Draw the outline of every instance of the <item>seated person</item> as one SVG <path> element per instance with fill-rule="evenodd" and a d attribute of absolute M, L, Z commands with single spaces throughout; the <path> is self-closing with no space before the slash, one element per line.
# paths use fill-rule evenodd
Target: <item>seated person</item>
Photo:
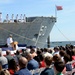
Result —
<path fill-rule="evenodd" d="M 60 61 L 56 62 L 54 62 L 54 65 L 55 75 L 65 75 L 61 72 L 63 71 L 65 66 L 64 62 Z"/>
<path fill-rule="evenodd" d="M 0 66 L 0 75 L 10 75 L 9 71 L 7 69 L 3 69 L 1 63 Z"/>
<path fill-rule="evenodd" d="M 25 57 L 21 57 L 19 60 L 19 68 L 21 69 L 14 73 L 16 74 L 13 75 L 33 75 L 31 73 L 27 68 L 28 61 L 27 60 Z"/>
<path fill-rule="evenodd" d="M 52 61 L 52 57 L 48 56 L 44 58 L 46 59 L 44 60 L 46 65 L 46 69 L 45 67 L 44 71 L 42 71 L 40 75 L 54 75 L 54 71 L 52 67 L 51 68 Z"/>
<path fill-rule="evenodd" d="M 70 56 L 67 54 L 64 55 L 64 59 L 66 70 L 67 71 L 72 71 L 72 67 L 71 63 L 68 63 L 70 59 Z"/>

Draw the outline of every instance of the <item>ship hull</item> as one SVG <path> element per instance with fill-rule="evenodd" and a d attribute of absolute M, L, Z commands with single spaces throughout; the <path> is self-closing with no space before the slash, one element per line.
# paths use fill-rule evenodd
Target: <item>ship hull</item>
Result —
<path fill-rule="evenodd" d="M 27 44 L 27 46 L 31 46 L 29 45 L 43 48 L 46 43 L 46 41 L 48 37 L 48 36 L 50 33 L 56 21 L 56 18 L 54 17 L 36 17 L 33 21 L 27 22 L 20 22 L 6 23 L 0 23 L 0 45 L 6 44 L 6 40 L 10 33 L 11 35 L 12 33 L 14 41 L 16 41 L 20 44 Z"/>

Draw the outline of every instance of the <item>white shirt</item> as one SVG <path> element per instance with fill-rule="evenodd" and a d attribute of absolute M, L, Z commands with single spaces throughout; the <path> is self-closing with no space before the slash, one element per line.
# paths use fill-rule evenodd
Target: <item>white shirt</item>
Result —
<path fill-rule="evenodd" d="M 1 65 L 9 64 L 8 63 L 8 61 L 6 57 L 2 56 L 0 56 L 0 61 Z"/>
<path fill-rule="evenodd" d="M 8 37 L 10 38 L 7 38 L 7 44 L 10 48 L 11 47 L 11 43 L 13 43 L 13 41 L 12 37 Z"/>

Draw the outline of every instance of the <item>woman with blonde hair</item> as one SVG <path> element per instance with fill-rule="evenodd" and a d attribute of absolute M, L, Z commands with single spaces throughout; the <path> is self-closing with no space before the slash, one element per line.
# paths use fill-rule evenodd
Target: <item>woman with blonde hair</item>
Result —
<path fill-rule="evenodd" d="M 5 69 L 2 69 L 2 65 L 0 63 L 0 75 L 10 75 L 9 71 Z"/>

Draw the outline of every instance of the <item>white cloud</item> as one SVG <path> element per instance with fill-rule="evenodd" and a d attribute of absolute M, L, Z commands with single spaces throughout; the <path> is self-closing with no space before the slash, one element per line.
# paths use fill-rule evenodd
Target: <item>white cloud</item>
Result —
<path fill-rule="evenodd" d="M 13 2 L 15 0 L 0 0 L 0 4 L 8 4 Z"/>

